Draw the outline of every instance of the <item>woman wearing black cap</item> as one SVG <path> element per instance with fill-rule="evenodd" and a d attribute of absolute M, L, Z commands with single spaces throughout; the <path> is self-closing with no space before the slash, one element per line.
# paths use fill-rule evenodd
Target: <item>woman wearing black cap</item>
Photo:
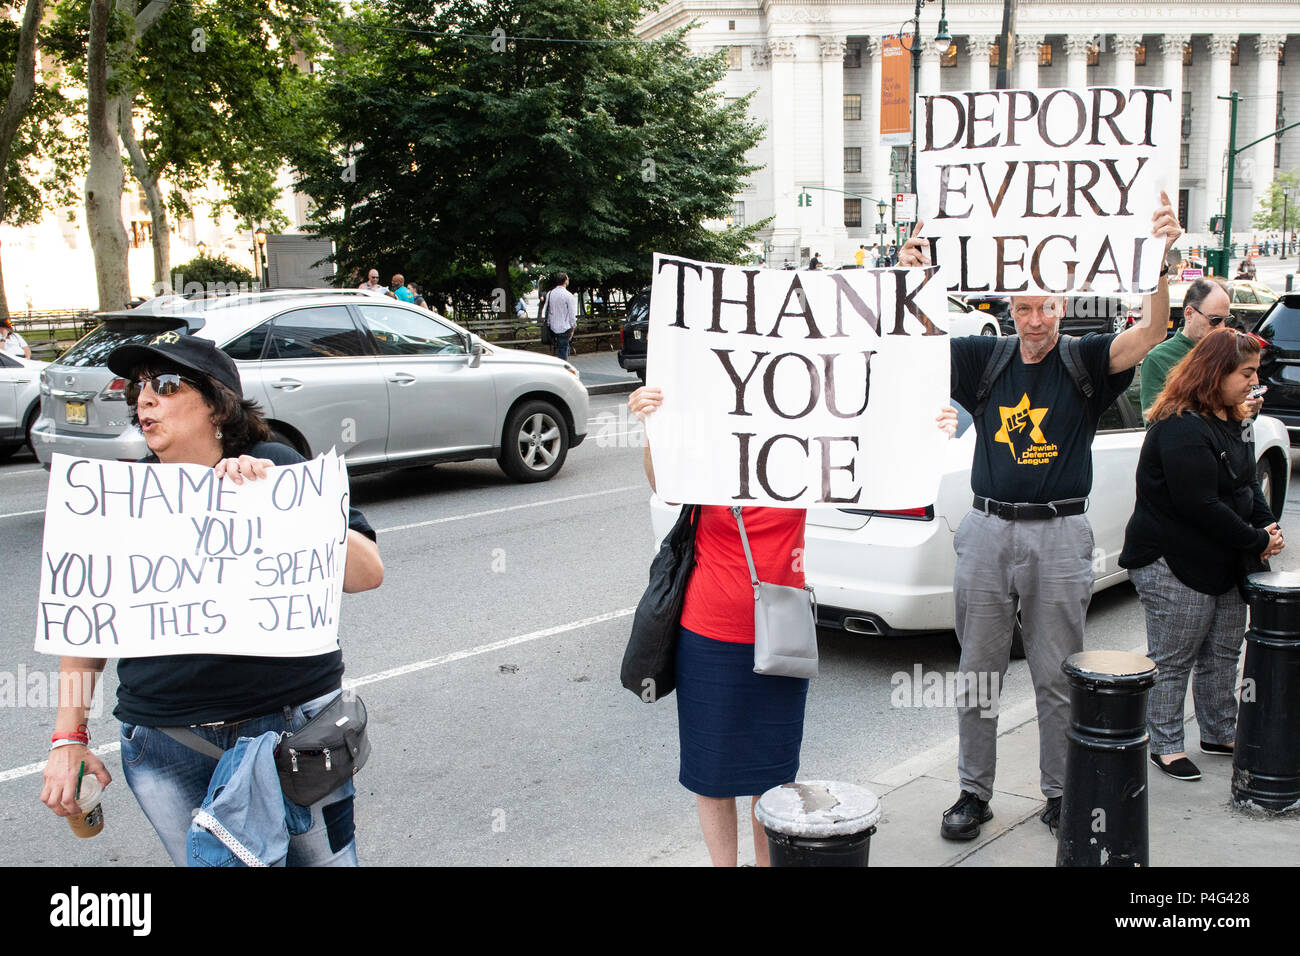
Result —
<path fill-rule="evenodd" d="M 157 728 L 185 726 L 223 749 L 232 748 L 239 737 L 255 737 L 267 731 L 296 730 L 340 693 L 343 666 L 341 650 L 317 656 L 285 658 L 203 654 L 121 659 L 118 665 L 118 702 L 114 712 L 121 722 L 122 763 L 128 784 L 176 865 L 184 865 L 192 810 L 202 804 L 217 761 L 166 736 Z M 167 331 L 146 344 L 121 346 L 109 355 L 108 368 L 126 379 L 126 399 L 152 453 L 142 461 L 206 465 L 235 484 L 266 478 L 269 468 L 305 460 L 292 448 L 268 441 L 269 429 L 256 403 L 243 398 L 237 365 L 209 341 Z M 90 750 L 85 726 L 91 694 L 60 702 L 41 798 L 58 816 L 78 813 L 74 794 L 79 763 L 106 785 L 112 780 L 103 763 Z M 287 865 L 356 865 L 351 781 L 312 805 L 312 828 L 290 840 Z M 383 568 L 372 529 L 358 510 L 351 509 L 343 591 L 354 592 L 376 588 L 383 580 Z M 61 686 L 91 688 L 105 662 L 102 658 L 61 658 Z"/>

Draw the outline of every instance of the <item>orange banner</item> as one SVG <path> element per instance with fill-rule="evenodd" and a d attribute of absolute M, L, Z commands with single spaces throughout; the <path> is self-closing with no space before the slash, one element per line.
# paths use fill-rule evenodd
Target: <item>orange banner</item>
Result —
<path fill-rule="evenodd" d="M 887 145 L 903 145 L 909 143 L 911 134 L 910 111 L 910 69 L 911 57 L 900 36 L 884 36 L 882 40 L 882 75 L 880 107 L 881 111 L 881 143 Z"/>

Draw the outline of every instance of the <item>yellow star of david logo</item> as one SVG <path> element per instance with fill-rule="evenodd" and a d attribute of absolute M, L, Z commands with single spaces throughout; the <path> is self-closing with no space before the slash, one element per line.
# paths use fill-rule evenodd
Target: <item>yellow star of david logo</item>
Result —
<path fill-rule="evenodd" d="M 179 341 L 180 335 L 174 331 L 168 331 L 154 337 L 149 344 L 173 344 Z"/>
<path fill-rule="evenodd" d="M 1048 441 L 1039 426 L 1050 409 L 1044 408 L 1032 408 L 1026 392 L 1014 407 L 999 406 L 999 410 L 1002 426 L 994 437 L 994 441 L 1004 443 L 1011 447 L 1013 458 L 1017 456 L 1016 448 L 1011 438 L 1011 433 L 1022 433 L 1028 428 L 1030 440 L 1036 444 L 1044 444 Z"/>

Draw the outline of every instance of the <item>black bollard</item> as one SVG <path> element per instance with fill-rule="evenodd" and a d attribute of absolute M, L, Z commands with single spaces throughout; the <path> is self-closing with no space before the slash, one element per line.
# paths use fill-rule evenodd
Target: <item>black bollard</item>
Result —
<path fill-rule="evenodd" d="M 1250 617 L 1234 751 L 1231 790 L 1234 805 L 1278 813 L 1300 809 L 1300 574 L 1292 572 L 1263 572 L 1249 575 L 1247 589 Z"/>
<path fill-rule="evenodd" d="M 869 790 L 850 784 L 832 781 L 805 781 L 785 784 L 771 789 L 761 796 L 755 808 L 755 815 L 767 832 L 771 866 L 776 867 L 864 867 L 868 866 L 869 844 L 881 814 L 878 798 Z"/>
<path fill-rule="evenodd" d="M 1149 858 L 1147 783 L 1147 694 L 1155 682 L 1156 666 L 1148 657 L 1117 651 L 1091 651 L 1071 655 L 1061 666 L 1069 681 L 1071 710 L 1065 781 L 1058 838 L 1057 867 L 1125 867 L 1148 866 Z"/>

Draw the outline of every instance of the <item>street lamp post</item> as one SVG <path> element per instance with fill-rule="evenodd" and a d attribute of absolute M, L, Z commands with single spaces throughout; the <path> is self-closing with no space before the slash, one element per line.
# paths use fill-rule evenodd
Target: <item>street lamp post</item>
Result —
<path fill-rule="evenodd" d="M 1284 185 L 1282 192 L 1284 201 L 1282 223 L 1282 243 L 1280 259 L 1286 259 L 1287 247 L 1289 239 L 1287 229 L 1289 196 L 1291 187 Z"/>
<path fill-rule="evenodd" d="M 205 242 L 199 241 L 197 244 L 197 251 L 200 258 L 206 258 L 207 247 Z"/>
<path fill-rule="evenodd" d="M 912 72 L 912 86 L 909 106 L 912 113 L 910 151 L 910 190 L 914 195 L 917 190 L 916 151 L 916 120 L 915 109 L 916 97 L 919 91 L 919 77 L 921 53 L 920 40 L 920 19 L 922 7 L 933 0 L 916 0 L 912 21 L 913 29 L 910 49 Z M 946 53 L 952 41 L 948 31 L 948 23 L 946 17 L 946 0 L 941 0 L 940 17 L 935 41 L 937 52 L 942 56 Z"/>

